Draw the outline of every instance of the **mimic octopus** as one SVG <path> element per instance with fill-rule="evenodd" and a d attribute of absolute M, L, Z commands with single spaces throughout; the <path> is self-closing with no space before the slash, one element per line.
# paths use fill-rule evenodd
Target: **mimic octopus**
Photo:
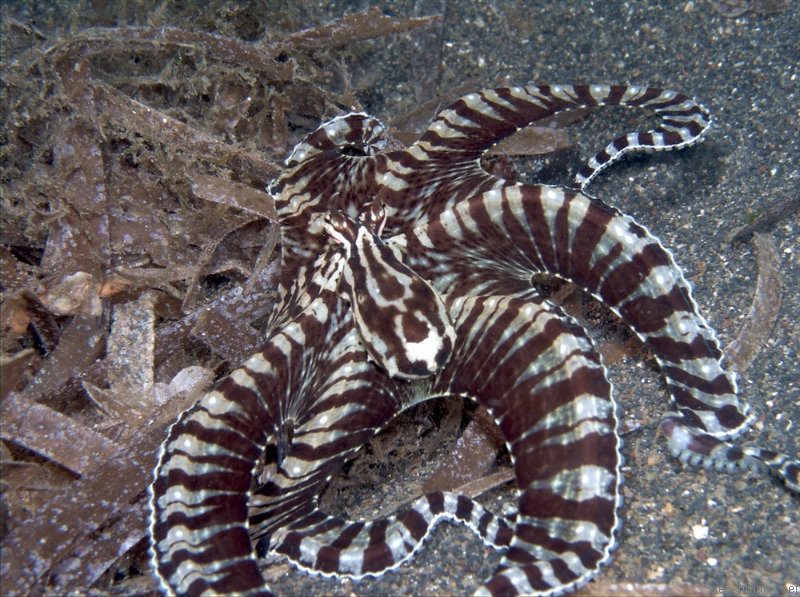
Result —
<path fill-rule="evenodd" d="M 689 97 L 672 91 L 632 86 L 562 86 L 503 87 L 466 95 L 441 112 L 415 144 L 398 149 L 379 120 L 360 112 L 334 118 L 306 137 L 287 159 L 287 170 L 269 186 L 280 216 L 282 251 L 279 297 L 265 346 L 178 419 L 163 445 L 151 490 L 153 564 L 165 590 L 179 595 L 224 594 L 271 595 L 259 571 L 258 556 L 281 553 L 300 569 L 330 576 L 377 576 L 411 558 L 440 519 L 463 521 L 491 546 L 505 552 L 496 571 L 476 593 L 482 595 L 552 594 L 584 585 L 609 558 L 619 520 L 620 441 L 611 387 L 599 355 L 581 325 L 536 292 L 531 277 L 544 272 L 575 283 L 617 313 L 656 355 L 670 390 L 670 404 L 661 424 L 672 454 L 680 460 L 719 469 L 769 471 L 797 492 L 800 463 L 781 453 L 728 443 L 753 423 L 750 407 L 738 398 L 734 373 L 722 369 L 719 342 L 691 296 L 690 286 L 668 250 L 634 219 L 582 191 L 596 175 L 628 152 L 679 149 L 696 143 L 710 127 L 709 111 Z M 439 491 L 418 499 L 406 513 L 368 522 L 344 520 L 320 511 L 317 499 L 331 476 L 399 413 L 421 401 L 451 395 L 470 398 L 486 408 L 502 432 L 512 460 L 517 488 L 516 512 L 497 516 L 467 497 Z M 648 108 L 662 119 L 653 130 L 619 137 L 582 167 L 571 188 L 516 183 L 488 173 L 480 164 L 486 150 L 521 128 L 563 111 L 605 104 Z"/>

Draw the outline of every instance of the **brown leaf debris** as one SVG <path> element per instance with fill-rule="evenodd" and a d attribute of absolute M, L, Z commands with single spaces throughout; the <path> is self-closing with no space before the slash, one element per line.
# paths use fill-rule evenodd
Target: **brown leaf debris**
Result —
<path fill-rule="evenodd" d="M 253 41 L 202 29 L 203 18 L 163 26 L 92 28 L 48 34 L 17 20 L 4 8 L 2 15 L 2 61 L 0 166 L 2 301 L 0 305 L 0 465 L 2 469 L 2 585 L 4 595 L 55 594 L 110 587 L 126 565 L 146 572 L 147 491 L 159 447 L 174 419 L 207 391 L 214 380 L 258 349 L 266 332 L 277 280 L 277 212 L 265 185 L 281 172 L 281 158 L 303 135 L 326 118 L 358 106 L 357 94 L 334 47 L 429 26 L 441 17 L 394 19 L 373 8 L 321 26 Z M 159 23 L 164 15 L 156 10 L 148 22 Z"/>

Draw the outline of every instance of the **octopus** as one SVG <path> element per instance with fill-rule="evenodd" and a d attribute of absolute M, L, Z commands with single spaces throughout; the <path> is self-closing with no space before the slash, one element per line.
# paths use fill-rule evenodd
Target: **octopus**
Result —
<path fill-rule="evenodd" d="M 619 521 L 621 454 L 615 402 L 602 360 L 583 327 L 536 291 L 532 278 L 545 273 L 572 282 L 612 309 L 640 337 L 657 358 L 671 394 L 661 425 L 672 455 L 684 462 L 724 470 L 769 472 L 797 492 L 800 463 L 781 453 L 732 443 L 755 419 L 750 407 L 737 396 L 735 374 L 723 368 L 719 342 L 692 297 L 689 283 L 667 249 L 635 220 L 583 190 L 597 175 L 628 152 L 682 149 L 701 140 L 712 122 L 707 109 L 687 96 L 673 91 L 633 86 L 564 86 L 503 87 L 466 95 L 441 112 L 417 141 L 406 149 L 391 139 L 380 120 L 360 112 L 334 118 L 306 137 L 289 156 L 286 171 L 268 187 L 279 213 L 282 249 L 278 299 L 265 346 L 177 420 L 162 447 L 151 488 L 152 562 L 164 590 L 175 595 L 225 594 L 272 595 L 259 570 L 259 557 L 278 553 L 303 570 L 333 577 L 378 576 L 410 559 L 440 519 L 462 522 L 504 555 L 492 577 L 476 590 L 479 595 L 553 594 L 583 586 L 609 558 Z M 448 396 L 468 397 L 486 409 L 501 431 L 511 457 L 517 489 L 515 509 L 496 515 L 462 495 L 439 491 L 419 498 L 406 512 L 370 521 L 344 520 L 321 511 L 318 497 L 333 475 L 399 413 L 423 401 Z M 620 136 L 587 162 L 569 187 L 522 184 L 486 172 L 481 160 L 486 151 L 521 128 L 563 111 L 605 105 L 650 109 L 661 119 L 653 130 Z"/>

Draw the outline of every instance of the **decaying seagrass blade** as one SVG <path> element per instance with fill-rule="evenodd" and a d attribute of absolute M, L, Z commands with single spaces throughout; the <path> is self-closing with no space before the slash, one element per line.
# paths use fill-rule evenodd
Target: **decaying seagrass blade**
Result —
<path fill-rule="evenodd" d="M 740 373 L 745 371 L 763 348 L 772 331 L 780 309 L 783 285 L 780 269 L 780 259 L 773 240 L 769 235 L 753 233 L 753 241 L 758 251 L 758 277 L 752 304 L 737 338 L 726 347 L 724 352 L 733 369 Z"/>

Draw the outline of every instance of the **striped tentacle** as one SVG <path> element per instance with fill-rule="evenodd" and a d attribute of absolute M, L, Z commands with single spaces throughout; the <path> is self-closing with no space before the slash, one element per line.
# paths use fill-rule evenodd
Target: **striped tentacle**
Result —
<path fill-rule="evenodd" d="M 410 266 L 422 276 L 434 281 L 434 287 L 444 295 L 492 294 L 504 287 L 510 291 L 521 291 L 533 272 L 549 272 L 574 282 L 614 309 L 654 351 L 666 376 L 673 397 L 662 427 L 675 457 L 720 468 L 763 468 L 765 464 L 791 487 L 797 487 L 797 462 L 785 456 L 756 449 L 740 450 L 723 441 L 742 432 L 752 421 L 748 406 L 736 396 L 735 374 L 721 369 L 721 353 L 714 332 L 699 313 L 686 280 L 666 249 L 652 236 L 629 217 L 579 193 L 548 187 L 517 186 L 492 191 L 456 206 L 404 240 Z M 471 255 L 471 267 L 459 269 L 453 255 Z"/>
<path fill-rule="evenodd" d="M 472 397 L 489 410 L 505 437 L 513 462 L 518 490 L 517 511 L 512 541 L 494 577 L 477 594 L 501 595 L 544 593 L 577 587 L 589 580 L 609 557 L 617 522 L 619 462 L 615 407 L 600 358 L 581 328 L 544 303 L 514 297 L 448 298 L 454 316 L 458 341 L 451 361 L 433 383 L 434 391 Z"/>
<path fill-rule="evenodd" d="M 352 522 L 329 516 L 317 510 L 272 535 L 269 552 L 285 555 L 297 566 L 308 571 L 328 576 L 344 576 L 355 578 L 380 575 L 399 566 L 414 555 L 434 527 L 442 520 L 462 521 L 490 546 L 499 549 L 507 547 L 513 534 L 512 528 L 504 518 L 496 516 L 469 498 L 451 493 L 437 492 L 419 498 L 405 514 L 367 522 Z"/>
<path fill-rule="evenodd" d="M 620 105 L 651 109 L 663 119 L 655 129 L 642 133 L 631 133 L 619 137 L 613 141 L 603 150 L 591 158 L 574 179 L 574 186 L 583 190 L 598 174 L 625 155 L 635 151 L 659 151 L 681 149 L 695 144 L 701 140 L 711 125 L 712 121 L 711 115 L 705 107 L 689 97 L 674 91 L 634 86 L 594 86 L 586 86 L 561 88 L 565 94 L 583 96 L 588 92 L 601 105 Z"/>
<path fill-rule="evenodd" d="M 191 410 L 186 412 L 172 428 L 162 450 L 152 486 L 152 522 L 151 531 L 154 568 L 170 594 L 223 594 L 231 592 L 254 595 L 270 595 L 263 583 L 251 545 L 247 524 L 247 506 L 254 465 L 260 456 L 270 429 L 275 430 L 274 417 L 259 394 L 240 387 L 247 372 L 246 366 L 224 381 Z"/>
<path fill-rule="evenodd" d="M 308 514 L 328 478 L 399 411 L 396 384 L 369 364 L 345 301 L 324 288 L 317 299 L 270 340 L 264 349 L 243 364 L 174 425 L 159 460 L 152 489 L 152 531 L 155 568 L 167 587 L 179 594 L 267 594 L 251 543 Z M 257 463 L 263 464 L 262 482 L 251 497 L 250 489 Z"/>
<path fill-rule="evenodd" d="M 480 157 L 496 143 L 524 127 L 560 112 L 587 107 L 614 105 L 653 109 L 663 120 L 654 130 L 620 136 L 604 150 L 592 158 L 575 178 L 575 185 L 582 189 L 600 172 L 625 154 L 638 150 L 665 150 L 686 147 L 700 140 L 710 125 L 710 115 L 705 108 L 688 97 L 673 91 L 638 86 L 560 85 L 517 87 L 490 89 L 464 96 L 439 114 L 420 139 L 404 152 L 390 152 L 383 179 L 384 189 L 381 196 L 390 209 L 388 229 L 392 235 L 408 226 L 423 223 L 426 215 L 450 208 L 457 203 L 508 183 L 485 172 L 480 165 Z"/>
<path fill-rule="evenodd" d="M 684 462 L 718 470 L 732 471 L 742 469 L 768 473 L 783 481 L 790 490 L 800 494 L 800 461 L 785 454 L 757 447 L 740 447 L 695 429 L 685 423 L 683 418 L 673 412 L 669 412 L 663 417 L 662 429 L 669 439 L 672 454 Z"/>
<path fill-rule="evenodd" d="M 295 147 L 286 161 L 287 167 L 293 167 L 308 160 L 317 154 L 348 148 L 351 155 L 373 156 L 390 149 L 391 144 L 386 134 L 384 125 L 377 119 L 365 113 L 358 112 L 339 116 L 327 121 Z"/>

